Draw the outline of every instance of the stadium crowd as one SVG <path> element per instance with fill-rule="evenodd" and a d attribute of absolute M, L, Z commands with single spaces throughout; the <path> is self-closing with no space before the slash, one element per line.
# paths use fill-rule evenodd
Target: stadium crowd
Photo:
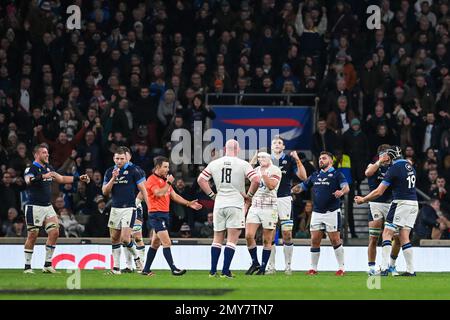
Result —
<path fill-rule="evenodd" d="M 418 172 L 418 188 L 435 200 L 423 209 L 417 223 L 420 235 L 425 238 L 444 236 L 450 225 L 450 74 L 449 5 L 447 0 L 360 1 L 276 0 L 247 1 L 227 0 L 109 1 L 105 0 L 83 1 L 43 1 L 7 0 L 0 3 L 0 236 L 24 236 L 26 232 L 21 205 L 26 201 L 23 172 L 33 161 L 32 146 L 43 141 L 50 146 L 51 164 L 61 173 L 68 175 L 89 174 L 91 184 L 65 185 L 55 191 L 55 207 L 60 218 L 61 234 L 69 237 L 92 236 L 108 236 L 107 223 L 109 199 L 103 197 L 101 190 L 104 170 L 113 164 L 112 156 L 117 146 L 128 145 L 133 151 L 132 160 L 150 175 L 155 155 L 168 155 L 172 147 L 171 134 L 177 128 L 194 129 L 193 122 L 216 118 L 210 104 L 254 104 L 267 105 L 304 104 L 317 105 L 318 121 L 312 144 L 313 163 L 320 152 L 326 150 L 336 154 L 336 166 L 344 170 L 352 182 L 352 193 L 358 193 L 366 165 L 375 158 L 377 146 L 384 143 L 399 145 Z M 199 236 L 210 237 L 212 233 L 212 201 L 202 193 L 196 182 L 188 184 L 202 167 L 177 166 L 173 168 L 178 193 L 188 199 L 199 199 L 205 208 L 200 214 L 175 204 L 171 210 L 171 231 L 182 237 Z M 295 221 L 295 234 L 299 237 L 307 237 L 311 205 L 300 198 Z M 77 3 L 82 9 L 82 30 L 66 30 L 66 6 Z M 382 25 L 380 30 L 367 30 L 364 12 L 370 3 L 381 6 Z M 306 93 L 316 97 L 245 97 L 243 93 Z M 220 93 L 236 93 L 235 98 L 225 97 Z M 205 93 L 215 93 L 206 104 Z"/>

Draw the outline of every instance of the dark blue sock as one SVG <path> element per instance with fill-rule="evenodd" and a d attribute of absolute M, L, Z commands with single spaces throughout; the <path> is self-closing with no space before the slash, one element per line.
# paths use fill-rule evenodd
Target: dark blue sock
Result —
<path fill-rule="evenodd" d="M 368 262 L 368 266 L 370 267 L 374 267 L 375 266 L 375 262 Z"/>
<path fill-rule="evenodd" d="M 271 251 L 271 249 L 269 249 L 263 248 L 262 257 L 262 262 L 261 267 L 260 269 L 264 271 L 265 271 L 268 261 L 270 257 Z"/>
<path fill-rule="evenodd" d="M 235 252 L 235 248 L 236 247 L 227 245 L 225 248 L 224 253 L 224 262 L 222 272 L 222 274 L 229 274 L 230 272 L 230 268 L 231 262 Z"/>
<path fill-rule="evenodd" d="M 166 260 L 168 264 L 172 271 L 176 269 L 176 267 L 174 265 L 173 258 L 171 252 L 171 248 L 169 247 L 165 248 L 163 248 L 163 253 Z"/>
<path fill-rule="evenodd" d="M 249 252 L 252 259 L 252 265 L 257 266 L 259 266 L 260 265 L 257 257 L 257 247 L 255 246 L 254 248 L 248 249 Z"/>
<path fill-rule="evenodd" d="M 145 266 L 143 270 L 143 272 L 150 272 L 150 268 L 158 250 L 151 247 L 150 247 L 147 253 L 147 257 L 145 262 Z"/>
<path fill-rule="evenodd" d="M 217 266 L 218 262 L 221 252 L 221 246 L 215 245 L 213 244 L 211 247 L 211 268 L 210 272 L 211 274 L 215 274 L 217 271 Z"/>

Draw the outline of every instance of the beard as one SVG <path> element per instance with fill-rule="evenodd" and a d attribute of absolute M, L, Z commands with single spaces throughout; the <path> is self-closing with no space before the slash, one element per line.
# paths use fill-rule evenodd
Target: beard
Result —
<path fill-rule="evenodd" d="M 328 165 L 324 163 L 323 162 L 321 166 L 319 163 L 319 168 L 321 169 L 325 169 Z"/>

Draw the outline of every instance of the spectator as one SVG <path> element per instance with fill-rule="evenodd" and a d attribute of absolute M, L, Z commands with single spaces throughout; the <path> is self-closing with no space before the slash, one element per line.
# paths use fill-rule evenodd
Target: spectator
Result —
<path fill-rule="evenodd" d="M 0 222 L 6 219 L 8 211 L 7 208 L 14 208 L 19 211 L 20 207 L 20 191 L 23 191 L 25 188 L 25 184 L 22 178 L 13 177 L 13 173 L 7 171 L 3 174 L 2 181 L 0 184 L 0 201 L 2 205 L 0 207 Z"/>
<path fill-rule="evenodd" d="M 201 225 L 198 232 L 200 237 L 205 238 L 212 238 L 214 234 L 213 223 L 213 213 L 211 212 L 210 211 L 207 215 L 207 221 L 205 221 L 203 225 Z"/>
<path fill-rule="evenodd" d="M 36 135 L 39 143 L 46 142 L 50 147 L 51 162 L 54 168 L 57 169 L 63 164 L 66 159 L 70 157 L 72 150 L 80 143 L 84 136 L 86 130 L 90 123 L 86 121 L 83 126 L 74 137 L 71 141 L 63 130 L 59 134 L 57 140 L 51 140 L 46 138 L 43 133 L 41 126 L 35 127 L 35 137 Z"/>
<path fill-rule="evenodd" d="M 356 118 L 355 113 L 348 106 L 348 101 L 346 96 L 340 96 L 337 101 L 337 108 L 335 108 L 328 114 L 327 121 L 327 125 L 329 129 L 333 130 L 336 134 L 341 135 L 345 133 L 350 127 L 350 125 L 353 119 Z"/>
<path fill-rule="evenodd" d="M 8 228 L 5 235 L 7 237 L 21 237 L 23 238 L 27 237 L 27 229 L 23 215 L 19 217 L 16 217 L 13 221 L 12 225 L 8 227 Z"/>
<path fill-rule="evenodd" d="M 191 229 L 187 223 L 183 223 L 179 230 L 179 237 L 182 238 L 191 238 Z"/>
<path fill-rule="evenodd" d="M 0 232 L 2 235 L 6 235 L 7 234 L 9 230 L 13 228 L 13 225 L 18 217 L 18 211 L 14 208 L 12 207 L 7 210 L 7 215 L 6 219 L 2 219 L 1 229 Z"/>
<path fill-rule="evenodd" d="M 315 158 L 318 159 L 321 151 L 328 151 L 333 153 L 339 145 L 339 139 L 337 135 L 331 130 L 327 128 L 326 121 L 323 119 L 319 119 L 317 123 L 317 131 L 313 134 L 312 152 Z"/>
<path fill-rule="evenodd" d="M 89 218 L 88 222 L 85 227 L 84 235 L 91 237 L 108 237 L 109 235 L 108 225 L 109 215 L 109 210 L 106 206 L 105 200 L 102 195 L 98 195 L 95 199 L 96 206 L 96 210 L 93 211 Z"/>
<path fill-rule="evenodd" d="M 423 206 L 419 213 L 414 230 L 415 230 L 414 238 L 418 245 L 421 239 L 430 239 L 439 240 L 441 237 L 444 231 L 450 229 L 450 222 L 448 218 L 442 213 L 439 199 L 432 199 L 428 204 Z"/>
<path fill-rule="evenodd" d="M 59 213 L 59 222 L 64 228 L 65 233 L 65 237 L 73 237 L 77 238 L 81 236 L 85 229 L 86 228 L 77 221 L 72 213 L 72 211 L 66 208 L 63 208 Z"/>
<path fill-rule="evenodd" d="M 313 207 L 311 201 L 306 201 L 305 204 L 304 208 L 300 214 L 299 213 L 298 219 L 296 224 L 297 228 L 295 228 L 296 232 L 295 233 L 295 238 L 309 239 L 310 237 L 310 227 L 312 212 Z"/>

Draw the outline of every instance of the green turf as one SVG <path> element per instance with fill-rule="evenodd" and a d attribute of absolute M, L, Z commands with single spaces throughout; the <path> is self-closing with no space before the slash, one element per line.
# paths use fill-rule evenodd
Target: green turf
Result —
<path fill-rule="evenodd" d="M 450 299 L 450 273 L 418 273 L 418 277 L 381 277 L 381 289 L 368 290 L 367 285 L 367 274 L 360 272 L 348 272 L 345 277 L 336 277 L 332 272 L 322 272 L 318 275 L 313 277 L 305 275 L 304 272 L 296 272 L 290 277 L 281 272 L 275 275 L 259 276 L 245 276 L 243 272 L 235 272 L 235 279 L 209 278 L 206 271 L 190 271 L 182 277 L 174 277 L 167 271 L 156 271 L 156 275 L 152 277 L 146 277 L 136 274 L 124 274 L 116 276 L 105 275 L 105 271 L 97 270 L 86 270 L 81 272 L 81 291 L 67 289 L 66 285 L 67 279 L 73 274 L 68 274 L 64 271 L 59 274 L 43 274 L 36 270 L 36 274 L 23 274 L 21 270 L 0 270 L 0 299 L 165 299 L 170 300 L 183 299 L 328 299 Z"/>

